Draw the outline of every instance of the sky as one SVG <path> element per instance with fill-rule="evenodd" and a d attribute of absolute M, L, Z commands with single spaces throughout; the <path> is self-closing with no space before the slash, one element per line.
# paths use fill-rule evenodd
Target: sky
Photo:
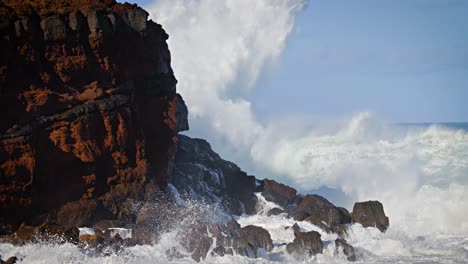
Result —
<path fill-rule="evenodd" d="M 279 115 L 288 116 L 333 116 L 364 111 L 371 111 L 392 122 L 403 123 L 468 121 L 468 26 L 468 1 L 459 0 L 397 0 L 385 1 L 363 0 L 358 2 L 341 0 L 310 0 L 296 18 L 295 25 L 279 58 L 263 70 L 254 86 L 249 92 L 239 91 L 240 95 L 252 102 L 252 110 L 260 121 L 266 122 Z M 144 0 L 135 2 L 144 7 L 152 4 L 156 1 Z"/>

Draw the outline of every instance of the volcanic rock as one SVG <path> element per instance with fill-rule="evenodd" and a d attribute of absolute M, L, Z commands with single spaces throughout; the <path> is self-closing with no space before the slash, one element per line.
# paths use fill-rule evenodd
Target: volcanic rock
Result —
<path fill-rule="evenodd" d="M 212 150 L 210 144 L 206 141 L 202 139 L 195 139 L 182 135 L 178 135 L 178 141 L 177 150 L 174 167 L 174 174 L 171 179 L 170 183 L 175 186 L 182 196 L 190 199 L 209 202 L 217 204 L 221 202 L 228 213 L 239 215 L 243 213 L 251 214 L 255 212 L 256 198 L 254 194 L 256 188 L 255 177 L 249 176 L 244 172 L 235 164 L 231 162 L 223 160 L 219 155 Z"/>
<path fill-rule="evenodd" d="M 368 201 L 364 202 L 359 202 L 354 204 L 352 215 L 352 220 L 361 224 L 365 227 L 374 227 L 378 228 L 381 232 L 385 232 L 389 225 L 389 218 L 385 214 L 382 204 L 378 201 Z"/>
<path fill-rule="evenodd" d="M 2 118 L 0 125 L 0 210 L 9 214 L 0 214 L 0 225 L 11 224 L 18 226 L 26 218 L 31 225 L 41 225 L 46 219 L 67 226 L 91 225 L 103 219 L 132 221 L 135 217 L 130 205 L 136 201 L 151 199 L 156 193 L 165 192 L 173 167 L 178 131 L 188 129 L 186 107 L 175 91 L 176 81 L 170 65 L 170 54 L 166 41 L 168 36 L 159 24 L 147 20 L 148 13 L 136 5 L 118 3 L 113 0 L 82 0 L 78 1 L 46 0 L 21 1 L 5 0 L 0 2 L 0 111 Z"/>
<path fill-rule="evenodd" d="M 259 256 L 258 255 L 258 248 L 262 248 L 269 252 L 272 250 L 273 246 L 271 237 L 269 233 L 266 229 L 256 226 L 250 225 L 242 228 L 239 231 L 241 238 L 246 244 L 252 248 L 255 257 Z"/>

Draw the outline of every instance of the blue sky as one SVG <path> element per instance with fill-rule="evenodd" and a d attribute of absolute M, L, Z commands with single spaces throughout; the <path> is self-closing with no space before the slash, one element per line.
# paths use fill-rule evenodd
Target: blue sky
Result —
<path fill-rule="evenodd" d="M 468 11 L 468 1 L 448 0 L 390 0 L 386 1 L 364 0 L 356 1 L 338 0 L 311 0 L 296 20 L 296 26 L 278 63 L 264 72 L 252 92 L 247 96 L 252 102 L 254 112 L 260 120 L 268 120 L 280 115 L 288 116 L 307 115 L 330 116 L 347 114 L 362 111 L 372 111 L 392 122 L 433 122 L 468 121 Z M 144 7 L 154 1 L 135 1 Z"/>

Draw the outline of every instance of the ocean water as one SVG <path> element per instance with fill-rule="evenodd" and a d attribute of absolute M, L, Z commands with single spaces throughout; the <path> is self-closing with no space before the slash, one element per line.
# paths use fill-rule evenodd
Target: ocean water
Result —
<path fill-rule="evenodd" d="M 347 240 L 358 252 L 358 263 L 468 263 L 468 123 L 408 124 L 384 125 L 360 113 L 338 128 L 309 134 L 306 141 L 302 137 L 298 154 L 305 148 L 312 148 L 317 155 L 313 157 L 305 164 L 308 172 L 295 180 L 299 183 L 304 180 L 304 185 L 320 183 L 339 189 L 352 198 L 351 202 L 358 200 L 376 199 L 383 202 L 386 213 L 390 218 L 390 226 L 385 234 L 374 228 L 365 228 L 358 224 L 350 225 Z M 118 252 L 110 251 L 100 255 L 91 249 L 82 249 L 74 245 L 46 242 L 16 246 L 6 243 L 0 244 L 0 256 L 16 256 L 20 258 L 20 263 L 195 263 L 191 258 L 169 259 L 164 252 L 174 247 L 187 254 L 180 245 L 180 234 L 191 227 L 185 222 L 177 227 L 163 235 L 160 240 L 152 245 L 128 247 Z M 263 252 L 257 260 L 240 256 L 208 257 L 202 262 L 209 263 L 299 263 L 289 255 L 281 244 L 291 242 L 294 237 L 292 230 L 287 228 L 296 223 L 284 215 L 266 217 L 266 211 L 277 206 L 259 196 L 258 214 L 235 216 L 242 226 L 253 224 L 264 227 L 269 231 L 276 246 L 272 252 Z M 299 226 L 305 231 L 315 230 L 321 233 L 325 243 L 324 252 L 302 263 L 347 263 L 342 253 L 336 255 L 333 241 L 337 235 L 325 233 L 315 226 L 306 222 L 298 222 Z M 193 207 L 196 212 L 203 211 L 208 221 L 225 221 L 226 217 L 216 206 L 206 205 L 185 201 L 189 208 Z M 319 180 L 312 178 L 315 174 Z M 290 163 L 294 166 L 294 158 Z M 289 146 L 295 146 L 293 141 Z"/>

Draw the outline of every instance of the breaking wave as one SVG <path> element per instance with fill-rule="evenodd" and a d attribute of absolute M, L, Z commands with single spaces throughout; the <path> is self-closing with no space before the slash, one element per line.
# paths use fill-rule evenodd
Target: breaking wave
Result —
<path fill-rule="evenodd" d="M 117 250 L 111 250 L 98 253 L 92 249 L 84 249 L 76 245 L 68 243 L 63 244 L 47 242 L 14 246 L 10 244 L 0 244 L 0 256 L 17 256 L 20 263 L 94 263 L 98 264 L 113 263 L 196 263 L 182 245 L 184 234 L 200 221 L 225 222 L 223 215 L 215 205 L 209 205 L 184 200 L 187 218 L 160 235 L 157 244 L 127 247 Z M 468 255 L 468 240 L 460 235 L 431 235 L 412 238 L 401 232 L 390 229 L 385 233 L 381 233 L 378 229 L 371 227 L 365 228 L 358 224 L 349 225 L 347 240 L 357 251 L 358 263 L 464 263 Z M 320 233 L 324 242 L 324 252 L 305 260 L 297 260 L 286 252 L 284 243 L 290 242 L 295 238 L 291 227 L 296 221 L 284 214 L 267 216 L 266 212 L 278 205 L 267 201 L 258 193 L 259 202 L 258 207 L 259 213 L 254 215 L 243 215 L 235 218 L 242 226 L 254 225 L 263 227 L 269 231 L 275 246 L 271 252 L 260 253 L 258 258 L 254 259 L 238 255 L 212 256 L 209 251 L 206 259 L 200 263 L 348 263 L 345 256 L 340 250 L 336 251 L 333 241 L 337 238 L 337 234 L 329 234 L 308 222 L 304 221 L 297 222 L 302 231 L 316 231 Z M 188 256 L 175 258 L 169 253 L 175 250 Z"/>
<path fill-rule="evenodd" d="M 305 129 L 303 134 L 290 137 L 281 134 L 281 139 L 277 141 L 279 130 L 274 126 L 270 127 L 265 136 L 260 138 L 252 150 L 252 156 L 255 162 L 266 168 L 271 169 L 275 175 L 284 175 L 284 179 L 292 185 L 298 187 L 303 191 L 309 191 L 325 186 L 342 191 L 347 197 L 340 202 L 351 209 L 352 202 L 371 199 L 382 201 L 391 220 L 391 226 L 416 236 L 431 233 L 468 233 L 468 204 L 468 131 L 460 127 L 454 128 L 449 125 L 429 125 L 391 124 L 384 122 L 368 112 L 362 112 L 348 119 L 326 124 L 317 122 L 315 127 Z"/>

